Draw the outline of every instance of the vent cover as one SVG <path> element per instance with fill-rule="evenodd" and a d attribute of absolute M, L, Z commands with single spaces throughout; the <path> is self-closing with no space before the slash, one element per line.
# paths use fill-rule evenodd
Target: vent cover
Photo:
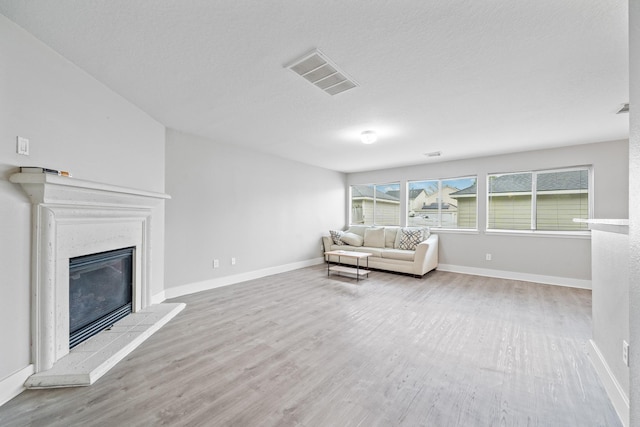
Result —
<path fill-rule="evenodd" d="M 358 84 L 343 71 L 339 70 L 337 66 L 318 50 L 314 50 L 286 66 L 288 68 L 328 94 L 333 96 L 358 86 Z"/>
<path fill-rule="evenodd" d="M 439 157 L 443 154 L 439 151 L 433 151 L 435 152 L 424 153 L 425 156 L 430 157 Z"/>
<path fill-rule="evenodd" d="M 629 113 L 629 103 L 624 103 L 617 112 L 616 114 Z"/>

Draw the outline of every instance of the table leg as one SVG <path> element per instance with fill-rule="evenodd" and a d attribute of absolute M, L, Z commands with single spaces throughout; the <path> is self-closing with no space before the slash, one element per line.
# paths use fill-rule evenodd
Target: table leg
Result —
<path fill-rule="evenodd" d="M 327 275 L 330 276 L 330 255 L 327 255 Z"/>

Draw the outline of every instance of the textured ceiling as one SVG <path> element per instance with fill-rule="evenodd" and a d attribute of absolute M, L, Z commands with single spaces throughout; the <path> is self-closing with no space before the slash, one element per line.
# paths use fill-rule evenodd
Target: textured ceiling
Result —
<path fill-rule="evenodd" d="M 217 142 L 240 145 L 322 167 L 349 172 L 559 146 L 628 138 L 628 115 L 614 114 L 621 104 L 628 101 L 628 39 L 627 2 L 618 0 L 395 0 L 311 1 L 111 0 L 0 0 L 0 12 L 168 127 L 210 138 Z M 314 48 L 318 48 L 361 85 L 337 96 L 329 96 L 283 66 Z M 380 140 L 371 146 L 357 141 L 360 131 L 377 130 Z M 426 158 L 424 152 L 442 151 L 440 158 Z"/>

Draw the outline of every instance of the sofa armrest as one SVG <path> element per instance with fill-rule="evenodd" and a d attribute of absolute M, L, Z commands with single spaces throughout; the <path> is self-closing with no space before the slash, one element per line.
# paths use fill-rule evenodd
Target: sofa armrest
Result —
<path fill-rule="evenodd" d="M 436 234 L 431 234 L 428 239 L 418 244 L 416 247 L 414 262 L 414 274 L 421 276 L 434 269 L 437 268 L 438 262 L 438 252 L 439 236 Z"/>
<path fill-rule="evenodd" d="M 331 236 L 323 236 L 322 239 L 324 250 L 323 255 L 325 251 L 330 251 L 333 243 Z"/>

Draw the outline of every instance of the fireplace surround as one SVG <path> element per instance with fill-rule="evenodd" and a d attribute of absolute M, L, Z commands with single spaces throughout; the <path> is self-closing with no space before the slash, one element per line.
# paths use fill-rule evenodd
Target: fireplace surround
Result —
<path fill-rule="evenodd" d="M 152 256 L 154 246 L 164 244 L 153 231 L 155 217 L 163 218 L 163 204 L 169 195 L 40 173 L 16 173 L 9 178 L 11 182 L 20 184 L 32 201 L 32 360 L 35 374 L 27 380 L 26 387 L 56 387 L 70 385 L 88 385 L 116 363 L 112 353 L 117 353 L 116 359 L 121 359 L 183 308 L 183 304 L 152 304 Z M 125 325 L 120 330 L 125 337 L 111 336 L 107 339 L 98 334 L 74 348 L 70 354 L 69 339 L 69 260 L 76 257 L 127 247 L 134 247 L 132 262 L 132 314 L 120 322 Z M 101 365 L 80 381 L 73 371 L 74 365 Z M 59 379 L 37 379 L 57 370 L 65 366 Z M 141 324 L 155 323 L 144 334 L 132 333 L 132 328 L 139 331 Z M 131 337 L 136 343 L 127 342 L 126 337 Z M 149 323 L 149 318 L 160 320 Z M 86 352 L 89 347 L 94 353 Z M 95 362 L 104 359 L 104 363 Z"/>

